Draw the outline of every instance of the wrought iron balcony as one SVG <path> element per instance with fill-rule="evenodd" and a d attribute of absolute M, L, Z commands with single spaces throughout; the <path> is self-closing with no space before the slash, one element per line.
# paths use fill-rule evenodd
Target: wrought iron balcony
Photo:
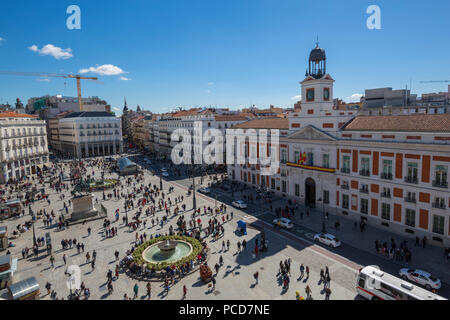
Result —
<path fill-rule="evenodd" d="M 408 176 L 404 178 L 404 180 L 407 184 L 408 183 L 418 184 L 418 177 L 416 176 Z"/>
<path fill-rule="evenodd" d="M 364 193 L 368 194 L 369 192 L 369 191 L 368 187 L 364 187 L 366 188 L 361 188 L 358 190 L 362 193 Z"/>
<path fill-rule="evenodd" d="M 433 180 L 432 185 L 433 187 L 444 188 L 448 188 L 448 183 L 447 181 L 439 180 Z"/>
<path fill-rule="evenodd" d="M 350 172 L 350 168 L 349 168 L 344 167 L 340 169 L 341 173 L 344 173 L 349 174 Z"/>
<path fill-rule="evenodd" d="M 380 177 L 382 178 L 380 179 L 391 180 L 392 180 L 392 173 L 387 173 L 383 172 L 384 173 L 381 173 Z"/>
<path fill-rule="evenodd" d="M 405 197 L 404 200 L 406 202 L 412 203 L 416 203 L 417 202 L 415 197 Z"/>
<path fill-rule="evenodd" d="M 363 169 L 359 171 L 359 174 L 362 176 L 370 176 L 370 171 L 371 170 Z"/>
<path fill-rule="evenodd" d="M 445 203 L 442 201 L 436 201 L 432 203 L 432 207 L 435 208 L 442 209 L 446 209 Z"/>

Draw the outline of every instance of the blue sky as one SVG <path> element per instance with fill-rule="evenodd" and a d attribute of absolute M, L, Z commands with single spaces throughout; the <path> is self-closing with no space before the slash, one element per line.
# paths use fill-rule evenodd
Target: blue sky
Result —
<path fill-rule="evenodd" d="M 420 84 L 420 80 L 446 80 L 450 79 L 449 0 L 416 1 L 313 0 L 189 0 L 132 0 L 124 1 L 76 0 L 72 1 L 56 0 L 0 1 L 0 59 L 0 70 L 33 72 L 78 73 L 82 70 L 105 65 L 115 66 L 106 69 L 125 73 L 107 76 L 89 72 L 87 76 L 99 76 L 101 83 L 82 82 L 82 93 L 84 97 L 96 95 L 108 101 L 113 107 L 122 109 L 124 96 L 133 109 L 138 105 L 154 112 L 166 112 L 180 106 L 211 106 L 235 108 L 252 105 L 293 107 L 293 97 L 300 94 L 299 82 L 304 78 L 309 52 L 314 47 L 317 36 L 328 57 L 327 70 L 336 79 L 334 97 L 346 99 L 354 94 L 362 94 L 366 88 L 384 87 L 403 88 L 411 82 L 414 93 L 447 91 L 447 83 Z M 17 96 L 26 101 L 29 97 L 50 94 L 76 95 L 76 81 L 53 78 L 43 81 L 33 77 L 0 76 L 0 103 L 13 102 Z M 71 3 L 81 7 L 81 30 L 67 30 L 66 25 L 66 9 Z M 381 30 L 368 30 L 366 8 L 373 3 L 381 8 Z M 50 44 L 46 51 L 61 56 L 44 55 L 40 50 Z M 129 81 L 119 79 L 125 76 Z"/>

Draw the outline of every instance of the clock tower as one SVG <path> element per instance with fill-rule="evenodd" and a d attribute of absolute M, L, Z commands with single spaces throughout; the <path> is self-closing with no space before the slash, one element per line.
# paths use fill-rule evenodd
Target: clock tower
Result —
<path fill-rule="evenodd" d="M 329 112 L 333 110 L 333 84 L 335 80 L 326 72 L 326 55 L 324 50 L 320 48 L 318 42 L 316 46 L 311 52 L 309 58 L 309 64 L 306 73 L 306 78 L 300 83 L 302 87 L 302 114 L 319 115 L 323 112 Z"/>

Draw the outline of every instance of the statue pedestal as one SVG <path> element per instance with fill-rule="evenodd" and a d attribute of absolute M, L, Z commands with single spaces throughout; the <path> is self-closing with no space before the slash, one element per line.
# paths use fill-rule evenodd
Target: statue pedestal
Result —
<path fill-rule="evenodd" d="M 98 214 L 98 210 L 94 207 L 94 203 L 92 195 L 86 195 L 84 196 L 80 196 L 72 198 L 72 202 L 73 208 L 71 216 L 71 220 L 73 221 L 85 219 L 99 215 Z"/>

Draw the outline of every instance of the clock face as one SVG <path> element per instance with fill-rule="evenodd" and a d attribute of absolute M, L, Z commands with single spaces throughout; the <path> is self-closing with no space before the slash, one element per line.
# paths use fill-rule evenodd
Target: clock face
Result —
<path fill-rule="evenodd" d="M 329 100 L 330 93 L 328 88 L 325 88 L 324 91 L 324 100 Z"/>
<path fill-rule="evenodd" d="M 308 90 L 307 93 L 307 101 L 313 101 L 314 99 L 314 90 Z"/>

